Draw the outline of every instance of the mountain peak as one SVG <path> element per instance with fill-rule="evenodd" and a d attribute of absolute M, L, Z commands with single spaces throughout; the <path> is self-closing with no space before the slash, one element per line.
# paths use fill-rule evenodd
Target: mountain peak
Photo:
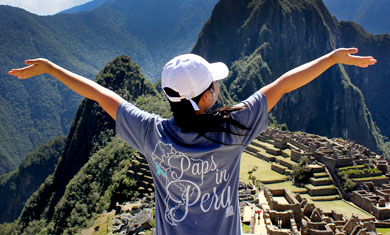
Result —
<path fill-rule="evenodd" d="M 56 14 L 74 14 L 82 12 L 90 11 L 98 7 L 106 5 L 109 5 L 115 1 L 116 0 L 94 0 L 84 4 L 76 6 L 60 12 Z"/>
<path fill-rule="evenodd" d="M 236 101 L 242 100 L 265 85 L 270 83 L 289 70 L 321 56 L 331 51 L 337 47 L 347 47 L 340 34 L 344 36 L 340 23 L 329 13 L 324 4 L 320 0 L 310 1 L 303 0 L 289 1 L 274 0 L 260 1 L 245 1 L 221 0 L 216 6 L 210 19 L 203 29 L 192 53 L 201 55 L 212 61 L 222 61 L 231 66 L 233 72 L 225 81 L 229 92 Z M 285 95 L 271 112 L 279 123 L 286 123 L 291 130 L 299 130 L 330 137 L 341 137 L 354 140 L 369 147 L 375 151 L 383 144 L 373 126 L 373 119 L 364 102 L 363 95 L 344 71 L 344 66 L 334 66 L 326 72 L 318 79 L 298 90 Z M 364 115 L 353 115 L 358 110 Z M 353 108 L 348 104 L 356 103 Z"/>

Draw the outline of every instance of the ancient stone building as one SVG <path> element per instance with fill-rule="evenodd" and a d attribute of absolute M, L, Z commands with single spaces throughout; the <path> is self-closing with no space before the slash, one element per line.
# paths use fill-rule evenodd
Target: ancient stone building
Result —
<path fill-rule="evenodd" d="M 293 234 L 297 234 L 299 230 L 298 231 L 298 226 L 300 225 L 302 220 L 300 204 L 292 193 L 287 190 L 281 189 L 271 189 L 265 188 L 264 193 L 268 203 L 269 209 L 265 210 L 264 215 L 264 220 L 267 229 L 267 233 L 272 235 Z"/>
<path fill-rule="evenodd" d="M 390 185 L 384 184 L 380 186 L 376 186 L 372 183 L 364 183 L 364 190 L 357 190 L 352 193 L 350 198 L 353 203 L 374 215 L 378 220 L 384 220 L 390 218 Z"/>
<path fill-rule="evenodd" d="M 329 139 L 325 137 L 315 135 L 302 132 L 289 132 L 269 129 L 260 136 L 259 135 L 259 140 L 267 141 L 267 140 L 272 139 L 275 147 L 282 149 L 292 145 L 292 160 L 298 162 L 302 156 L 309 156 L 318 161 L 326 165 L 330 169 L 334 169 L 338 167 L 349 166 L 356 164 L 361 164 L 370 163 L 370 159 L 376 159 L 378 160 L 374 163 L 382 168 L 385 175 L 388 171 L 388 164 L 381 155 L 379 156 L 372 152 L 367 148 L 361 145 L 352 142 L 339 139 Z"/>
<path fill-rule="evenodd" d="M 271 143 L 277 148 L 282 149 L 289 148 L 291 151 L 291 160 L 298 163 L 304 156 L 308 157 L 311 162 L 316 162 L 326 167 L 326 170 L 329 174 L 332 184 L 336 186 L 339 194 L 346 199 L 350 198 L 358 206 L 373 214 L 377 219 L 381 220 L 390 219 L 390 208 L 386 208 L 389 203 L 388 194 L 388 190 L 385 185 L 390 184 L 389 163 L 384 157 L 371 152 L 368 148 L 350 141 L 339 139 L 330 139 L 316 135 L 299 132 L 293 132 L 274 130 L 269 129 L 257 138 L 260 140 Z M 356 187 L 358 190 L 350 194 L 345 191 L 343 186 L 344 182 L 340 175 L 342 170 L 347 170 L 359 172 L 357 176 L 355 172 L 347 176 L 358 185 Z M 329 187 L 327 192 L 322 192 L 317 189 L 314 192 L 310 187 L 306 187 L 311 196 L 330 194 L 335 194 L 334 188 Z M 376 186 L 374 190 L 369 191 L 362 189 L 366 183 L 371 183 Z M 275 167 L 271 169 L 284 174 L 286 170 Z M 362 168 L 378 169 L 376 171 L 366 172 Z M 311 185 L 319 186 L 314 179 Z M 324 184 L 330 182 L 320 182 Z"/>
<path fill-rule="evenodd" d="M 297 234 L 299 233 L 303 235 L 331 235 L 335 234 L 339 235 L 356 234 L 376 234 L 373 220 L 367 220 L 363 221 L 355 216 L 348 218 L 334 211 L 328 212 L 324 212 L 320 209 L 316 207 L 313 203 L 309 203 L 306 199 L 300 197 L 299 194 L 293 194 L 285 189 L 272 189 L 264 188 L 264 194 L 268 202 L 269 208 L 264 210 L 264 220 L 267 229 L 267 233 L 272 235 Z"/>

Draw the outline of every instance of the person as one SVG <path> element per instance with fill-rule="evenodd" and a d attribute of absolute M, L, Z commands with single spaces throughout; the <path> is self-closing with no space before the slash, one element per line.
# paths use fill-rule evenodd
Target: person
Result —
<path fill-rule="evenodd" d="M 215 104 L 219 94 L 218 82 L 227 77 L 229 73 L 227 66 L 221 62 L 211 63 L 199 56 L 191 54 L 176 56 L 163 67 L 161 85 L 171 105 L 173 117 L 169 119 L 164 119 L 157 115 L 148 113 L 127 102 L 115 93 L 86 78 L 73 73 L 45 59 L 26 60 L 27 67 L 9 70 L 9 74 L 22 79 L 46 73 L 50 74 L 74 91 L 99 103 L 102 107 L 116 122 L 116 134 L 144 155 L 148 163 L 154 181 L 156 201 L 155 212 L 156 234 L 224 234 L 242 234 L 238 198 L 238 188 L 241 153 L 250 142 L 267 128 L 269 112 L 281 98 L 285 94 L 307 84 L 333 65 L 338 63 L 363 67 L 375 64 L 376 60 L 370 56 L 356 56 L 357 48 L 341 48 L 289 71 L 271 83 L 265 86 L 245 100 L 231 107 L 221 109 L 211 113 L 206 112 Z"/>

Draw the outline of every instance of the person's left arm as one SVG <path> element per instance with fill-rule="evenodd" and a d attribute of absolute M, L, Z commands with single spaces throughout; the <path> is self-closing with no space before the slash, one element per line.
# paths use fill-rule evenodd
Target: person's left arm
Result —
<path fill-rule="evenodd" d="M 85 97 L 93 100 L 99 103 L 100 106 L 116 121 L 116 113 L 119 106 L 123 100 L 119 95 L 112 91 L 102 86 L 95 82 L 84 77 L 67 70 L 57 65 L 46 59 L 39 58 L 39 59 L 26 60 L 25 62 L 28 66 L 23 68 L 17 69 L 12 69 L 8 72 L 10 75 L 18 77 L 20 79 L 24 79 L 43 74 L 47 73 L 51 75 L 68 87 L 77 93 Z"/>
<path fill-rule="evenodd" d="M 358 48 L 340 48 L 329 53 L 323 56 L 289 71 L 270 84 L 267 85 L 261 89 L 265 96 L 268 104 L 268 112 L 272 109 L 281 98 L 285 94 L 301 87 L 310 82 L 320 75 L 330 67 L 338 63 L 349 65 L 352 65 L 364 68 L 374 64 L 377 62 L 372 56 L 358 56 L 350 55 L 358 52 Z"/>

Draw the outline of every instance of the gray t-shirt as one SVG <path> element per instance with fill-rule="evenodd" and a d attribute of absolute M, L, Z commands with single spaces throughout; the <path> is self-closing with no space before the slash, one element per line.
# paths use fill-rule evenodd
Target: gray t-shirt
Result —
<path fill-rule="evenodd" d="M 241 233 L 240 213 L 238 199 L 238 187 L 240 168 L 240 159 L 242 151 L 251 141 L 267 128 L 268 122 L 267 102 L 263 93 L 258 91 L 243 102 L 248 107 L 229 113 L 234 119 L 251 129 L 244 131 L 233 126 L 229 127 L 234 132 L 244 133 L 245 136 L 216 132 L 207 133 L 208 139 L 196 133 L 183 133 L 175 123 L 173 119 L 164 119 L 157 115 L 148 113 L 125 101 L 120 106 L 117 111 L 116 132 L 122 139 L 145 155 L 155 184 L 156 206 L 155 210 L 156 222 L 156 235 L 190 234 L 213 235 L 221 234 L 225 235 L 232 234 L 237 235 Z M 217 142 L 227 143 L 224 145 Z M 218 141 L 212 141 L 208 138 Z"/>

